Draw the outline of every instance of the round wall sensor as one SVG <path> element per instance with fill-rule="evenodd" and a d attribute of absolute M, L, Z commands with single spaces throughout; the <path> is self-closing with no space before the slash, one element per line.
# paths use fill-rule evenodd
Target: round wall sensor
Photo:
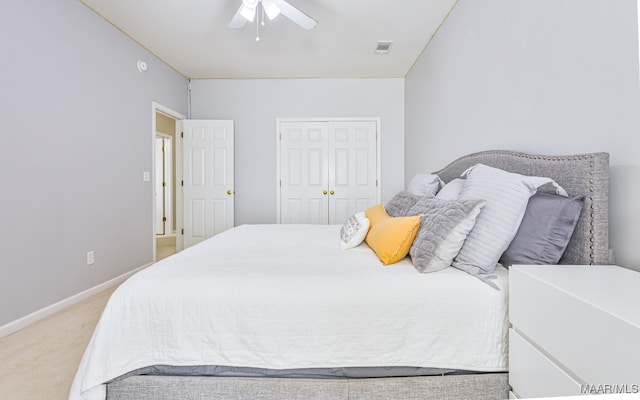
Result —
<path fill-rule="evenodd" d="M 139 72 L 146 72 L 148 68 L 147 64 L 146 62 L 142 60 L 138 60 L 137 63 L 137 68 Z"/>

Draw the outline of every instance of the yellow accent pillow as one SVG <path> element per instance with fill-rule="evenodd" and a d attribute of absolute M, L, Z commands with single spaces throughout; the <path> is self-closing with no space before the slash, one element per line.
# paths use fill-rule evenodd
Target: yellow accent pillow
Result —
<path fill-rule="evenodd" d="M 383 204 L 379 204 L 366 210 L 365 215 L 370 221 L 370 228 L 365 240 L 368 245 L 377 255 L 384 265 L 394 264 L 404 258 L 408 253 L 413 243 L 420 224 L 421 216 L 395 217 L 390 217 L 385 210 Z"/>
<path fill-rule="evenodd" d="M 390 217 L 386 211 L 383 203 L 378 204 L 369 208 L 365 211 L 365 215 L 369 220 L 371 225 L 375 224 L 379 220 Z"/>

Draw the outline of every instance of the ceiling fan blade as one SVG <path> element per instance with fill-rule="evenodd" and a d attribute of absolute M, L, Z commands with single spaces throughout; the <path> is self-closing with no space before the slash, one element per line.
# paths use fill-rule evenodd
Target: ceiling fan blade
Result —
<path fill-rule="evenodd" d="M 241 12 L 244 6 L 242 4 L 232 19 L 229 25 L 229 28 L 234 29 L 243 29 L 247 22 L 247 19 L 242 16 Z"/>
<path fill-rule="evenodd" d="M 309 30 L 315 27 L 318 22 L 293 6 L 284 0 L 274 0 L 274 2 L 280 10 L 281 14 L 285 16 L 305 29 Z"/>

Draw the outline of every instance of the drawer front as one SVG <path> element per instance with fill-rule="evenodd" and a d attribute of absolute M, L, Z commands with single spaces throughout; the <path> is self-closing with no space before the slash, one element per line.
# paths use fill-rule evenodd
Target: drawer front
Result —
<path fill-rule="evenodd" d="M 581 395 L 581 385 L 573 379 L 555 364 L 512 329 L 509 333 L 509 382 L 517 398 L 552 397 L 562 396 Z"/>
<path fill-rule="evenodd" d="M 585 302 L 570 293 L 518 270 L 512 270 L 510 274 L 510 319 L 513 326 L 533 343 L 584 383 L 595 385 L 627 385 L 638 384 L 640 365 L 640 328 L 605 312 L 594 305 Z"/>

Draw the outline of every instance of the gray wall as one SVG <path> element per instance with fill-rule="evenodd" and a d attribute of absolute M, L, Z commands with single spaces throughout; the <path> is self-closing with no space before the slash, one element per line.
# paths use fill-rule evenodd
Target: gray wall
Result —
<path fill-rule="evenodd" d="M 247 223 L 276 223 L 276 145 L 276 119 L 290 117 L 381 117 L 381 186 L 382 200 L 387 200 L 404 187 L 404 79 L 327 79 L 307 80 L 293 79 L 286 80 L 192 80 L 192 119 L 231 119 L 235 121 L 235 178 L 236 186 L 235 221 L 236 225 Z"/>
<path fill-rule="evenodd" d="M 382 117 L 382 198 L 388 201 L 416 172 L 435 170 L 456 157 L 470 152 L 499 148 L 554 154 L 605 151 L 611 153 L 611 238 L 620 264 L 640 270 L 640 248 L 635 244 L 640 215 L 634 202 L 640 197 L 640 148 L 637 134 L 640 123 L 636 6 L 634 0 L 461 0 L 406 79 L 321 80 L 208 80 L 192 82 L 192 118 L 234 119 L 236 126 L 236 224 L 276 222 L 276 155 L 275 120 L 279 117 Z M 75 0 L 7 0 L 0 15 L 2 62 L 0 66 L 0 131 L 4 140 L 0 160 L 0 181 L 4 186 L 0 201 L 0 326 L 152 261 L 152 184 L 142 181 L 142 171 L 151 170 L 151 104 L 153 100 L 186 115 L 186 80 Z M 146 59 L 150 71 L 139 74 L 135 65 L 138 58 Z M 85 266 L 86 250 L 94 250 L 96 262 L 92 267 Z"/>
<path fill-rule="evenodd" d="M 3 139 L 0 160 L 0 181 L 3 186 L 0 205 L 0 326 L 113 278 L 152 261 L 152 185 L 142 180 L 143 171 L 151 171 L 152 144 L 152 100 L 185 114 L 187 81 L 77 1 L 59 0 L 9 0 L 3 2 L 3 11 L 0 15 L 2 61 L 0 65 L 0 131 Z M 145 74 L 137 72 L 136 61 L 140 58 L 147 60 L 150 69 Z M 87 250 L 95 250 L 95 265 L 87 268 L 85 260 Z"/>
<path fill-rule="evenodd" d="M 636 204 L 640 196 L 640 139 L 640 93 L 638 79 L 638 43 L 636 1 L 632 0 L 461 0 L 406 78 L 405 126 L 405 178 L 408 182 L 416 172 L 436 170 L 458 156 L 487 149 L 508 149 L 547 154 L 567 154 L 597 151 L 609 152 L 611 159 L 610 225 L 611 243 L 616 252 L 618 264 L 640 270 L 640 252 L 637 229 L 640 224 L 640 213 Z"/>

